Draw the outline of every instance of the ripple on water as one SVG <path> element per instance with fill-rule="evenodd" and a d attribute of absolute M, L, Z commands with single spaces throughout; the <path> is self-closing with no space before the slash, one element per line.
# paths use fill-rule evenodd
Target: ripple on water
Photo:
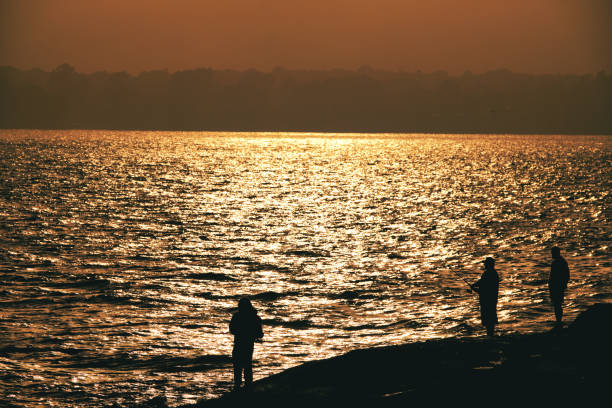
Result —
<path fill-rule="evenodd" d="M 502 332 L 547 330 L 553 319 L 547 289 L 550 245 L 561 244 L 573 275 L 567 295 L 567 320 L 593 301 L 612 301 L 612 263 L 609 256 L 609 165 L 612 161 L 611 137 L 480 135 L 296 135 L 81 131 L 0 131 L 0 333 L 0 399 L 63 406 L 105 406 L 165 394 L 172 404 L 187 403 L 195 396 L 213 396 L 231 388 L 229 320 L 241 296 L 250 295 L 264 322 L 264 343 L 256 345 L 256 375 L 270 374 L 311 359 L 328 357 L 356 348 L 441 337 L 482 335 L 476 299 L 451 269 L 464 274 L 469 282 L 477 280 L 484 256 L 495 256 L 502 279 L 499 304 Z"/>

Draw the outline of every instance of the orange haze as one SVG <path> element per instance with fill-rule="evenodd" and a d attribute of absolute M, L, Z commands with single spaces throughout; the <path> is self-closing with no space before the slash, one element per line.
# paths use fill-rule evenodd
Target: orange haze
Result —
<path fill-rule="evenodd" d="M 423 71 L 446 70 L 454 74 L 469 70 L 477 72 L 500 68 L 532 73 L 581 73 L 612 69 L 612 1 L 602 0 L 272 0 L 108 0 L 101 1 L 67 0 L 0 0 L 0 65 L 50 69 L 66 61 L 85 73 L 99 70 L 140 72 L 146 70 L 167 68 L 171 71 L 199 67 L 270 70 L 275 67 L 316 69 L 343 68 L 355 69 L 362 65 L 391 70 Z"/>

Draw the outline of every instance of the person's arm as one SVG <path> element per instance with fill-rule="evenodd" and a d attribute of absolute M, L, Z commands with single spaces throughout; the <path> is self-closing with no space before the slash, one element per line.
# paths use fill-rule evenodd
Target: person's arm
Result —
<path fill-rule="evenodd" d="M 553 259 L 553 262 L 551 262 L 549 274 L 548 279 L 548 285 L 550 286 L 553 279 L 555 267 L 555 262 Z"/>
<path fill-rule="evenodd" d="M 234 335 L 236 335 L 236 315 L 233 315 L 229 325 L 230 333 Z"/>
<path fill-rule="evenodd" d="M 482 277 L 479 280 L 474 283 L 475 284 L 470 285 L 471 289 L 478 293 L 480 293 L 481 285 L 483 280 Z"/>
<path fill-rule="evenodd" d="M 262 323 L 261 318 L 257 317 L 257 329 L 256 338 L 257 340 L 261 340 L 263 337 L 264 336 L 262 327 Z"/>

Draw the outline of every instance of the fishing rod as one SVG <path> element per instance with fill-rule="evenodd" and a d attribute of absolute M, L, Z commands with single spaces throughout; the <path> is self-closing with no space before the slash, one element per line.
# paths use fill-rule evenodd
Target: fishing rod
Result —
<path fill-rule="evenodd" d="M 465 274 L 461 274 L 457 271 L 453 269 L 450 269 L 451 271 L 452 272 L 467 284 L 470 292 L 473 290 L 472 284 L 468 282 L 465 278 Z"/>

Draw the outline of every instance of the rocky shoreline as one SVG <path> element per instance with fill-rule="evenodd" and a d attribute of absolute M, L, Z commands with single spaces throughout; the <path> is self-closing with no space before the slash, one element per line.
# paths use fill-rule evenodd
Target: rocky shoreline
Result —
<path fill-rule="evenodd" d="M 252 406 L 258 407 L 335 406 L 405 406 L 411 404 L 440 406 L 454 404 L 474 406 L 489 405 L 517 405 L 594 406 L 609 399 L 611 358 L 610 337 L 612 322 L 612 303 L 599 303 L 582 312 L 568 327 L 543 333 L 505 335 L 492 338 L 451 338 L 394 346 L 357 350 L 329 359 L 309 362 L 255 382 L 252 390 L 226 394 L 217 399 L 201 401 L 181 408 Z M 158 397 L 137 407 L 166 407 L 164 397 Z"/>

